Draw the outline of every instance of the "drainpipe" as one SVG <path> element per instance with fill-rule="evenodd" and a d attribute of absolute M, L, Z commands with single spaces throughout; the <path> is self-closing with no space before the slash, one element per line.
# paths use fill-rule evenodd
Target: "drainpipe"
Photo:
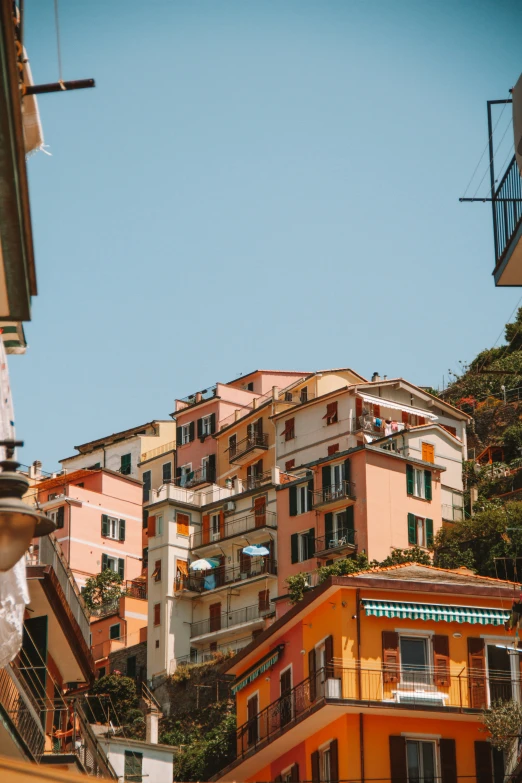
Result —
<path fill-rule="evenodd" d="M 103 466 L 105 469 L 106 465 L 106 454 L 105 447 L 106 446 L 102 445 L 103 455 Z"/>
<path fill-rule="evenodd" d="M 355 592 L 355 617 L 357 625 L 357 664 L 356 662 L 357 670 L 357 689 L 360 700 L 362 696 L 361 667 L 361 617 L 360 613 L 361 599 L 361 592 L 358 588 Z"/>
<path fill-rule="evenodd" d="M 365 770 L 364 747 L 364 717 L 363 713 L 359 713 L 359 729 L 360 751 L 360 775 L 361 783 L 364 783 L 365 779 Z"/>

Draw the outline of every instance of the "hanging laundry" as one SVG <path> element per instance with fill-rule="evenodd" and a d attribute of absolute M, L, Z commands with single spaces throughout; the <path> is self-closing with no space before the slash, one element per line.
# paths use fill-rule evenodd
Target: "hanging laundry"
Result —
<path fill-rule="evenodd" d="M 375 426 L 379 429 L 380 429 L 382 424 L 382 420 L 379 418 L 375 418 L 374 420 Z"/>
<path fill-rule="evenodd" d="M 386 420 L 385 423 L 384 427 L 384 431 L 385 435 L 391 435 L 392 433 L 392 424 L 391 420 Z"/>
<path fill-rule="evenodd" d="M 399 430 L 398 422 L 394 421 L 393 420 L 391 426 L 392 432 L 398 432 Z"/>

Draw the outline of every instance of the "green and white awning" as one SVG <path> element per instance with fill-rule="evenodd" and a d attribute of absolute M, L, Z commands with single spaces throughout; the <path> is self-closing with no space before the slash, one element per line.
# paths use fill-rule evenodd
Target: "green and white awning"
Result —
<path fill-rule="evenodd" d="M 233 696 L 266 671 L 277 662 L 284 647 L 284 645 L 279 645 L 278 647 L 244 674 L 240 678 L 230 689 Z"/>
<path fill-rule="evenodd" d="M 362 598 L 362 603 L 367 616 L 396 618 L 442 622 L 451 622 L 501 626 L 509 618 L 510 612 L 505 609 L 484 607 L 450 606 L 435 604 L 426 604 L 405 602 L 383 601 Z"/>

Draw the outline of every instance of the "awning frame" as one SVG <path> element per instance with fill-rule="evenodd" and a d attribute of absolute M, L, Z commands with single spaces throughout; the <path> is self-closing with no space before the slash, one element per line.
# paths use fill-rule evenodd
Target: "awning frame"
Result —
<path fill-rule="evenodd" d="M 251 667 L 239 677 L 231 688 L 231 694 L 234 695 L 256 679 L 276 663 L 284 649 L 285 644 L 280 644 L 261 659 L 253 666 Z"/>
<path fill-rule="evenodd" d="M 361 604 L 367 616 L 384 617 L 439 622 L 451 622 L 498 626 L 502 626 L 509 617 L 511 611 L 498 607 L 475 607 L 456 605 L 450 606 L 442 604 L 428 604 L 416 602 L 387 601 L 369 598 L 361 598 Z"/>
<path fill-rule="evenodd" d="M 438 416 L 427 411 L 410 406 L 401 403 L 393 402 L 383 398 L 377 397 L 361 392 L 357 392 L 356 396 L 360 397 L 364 401 L 372 405 L 376 405 L 406 412 L 410 414 L 423 417 L 433 422 L 438 421 Z"/>

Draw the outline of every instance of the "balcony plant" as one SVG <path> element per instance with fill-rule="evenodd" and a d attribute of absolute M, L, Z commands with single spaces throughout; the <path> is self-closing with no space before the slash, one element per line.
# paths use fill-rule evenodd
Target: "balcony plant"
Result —
<path fill-rule="evenodd" d="M 105 605 L 113 603 L 120 598 L 123 592 L 123 580 L 118 574 L 109 569 L 106 569 L 100 573 L 87 579 L 82 594 L 85 603 L 89 611 L 94 611 Z"/>
<path fill-rule="evenodd" d="M 486 729 L 490 735 L 491 743 L 497 750 L 509 753 L 513 751 L 513 748 L 520 736 L 522 723 L 522 705 L 512 700 L 504 701 L 500 700 L 493 703 L 491 708 L 483 711 L 482 721 Z"/>

